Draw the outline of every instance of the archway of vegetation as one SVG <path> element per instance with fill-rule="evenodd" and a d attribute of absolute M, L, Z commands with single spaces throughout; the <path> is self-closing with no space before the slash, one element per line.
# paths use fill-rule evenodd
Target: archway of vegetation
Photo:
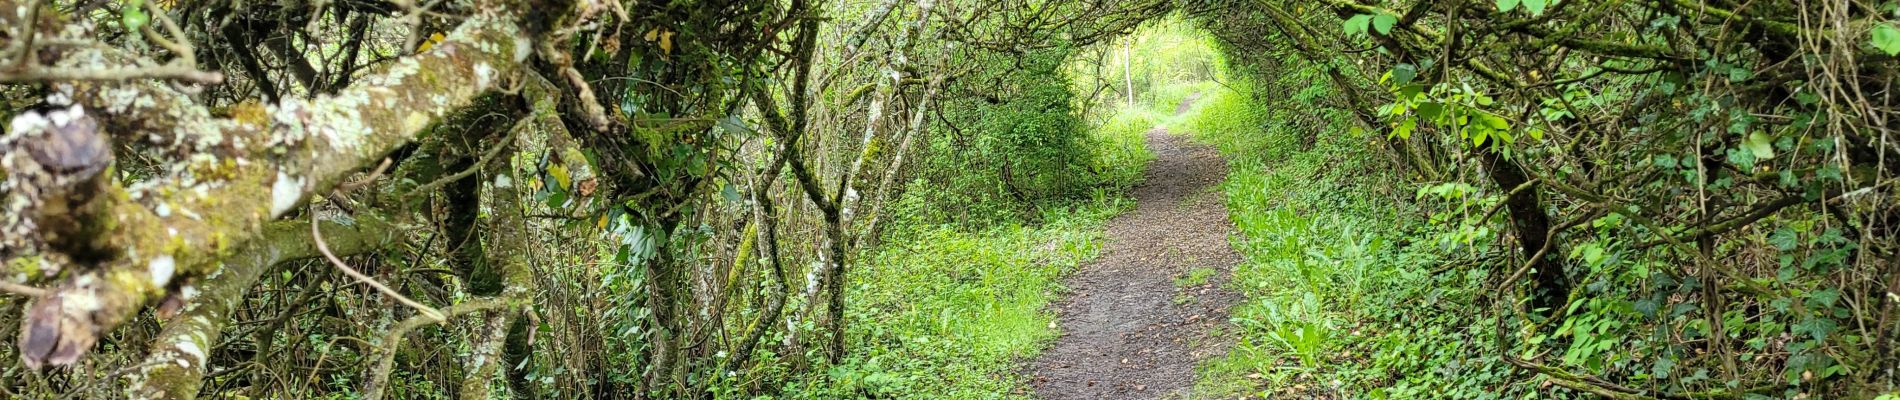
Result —
<path fill-rule="evenodd" d="M 1229 285 L 1249 297 L 1232 317 L 1233 350 L 1204 366 L 1201 389 L 1213 396 L 1377 397 L 1846 398 L 1892 396 L 1900 363 L 1900 259 L 1892 166 L 1900 3 L 1859 1 L 1096 1 L 975 0 L 389 1 L 297 2 L 0 0 L 0 93 L 8 123 L 0 140 L 1 317 L 16 345 L 0 347 L 0 393 L 12 397 L 260 398 L 982 398 L 1028 396 L 1018 365 L 1055 337 L 1045 308 L 1063 273 L 1091 256 L 1146 159 L 1139 135 L 1159 122 L 1222 147 L 1234 166 L 1224 191 L 1246 258 Z M 1173 107 L 1194 94 L 1204 97 L 1177 120 Z"/>

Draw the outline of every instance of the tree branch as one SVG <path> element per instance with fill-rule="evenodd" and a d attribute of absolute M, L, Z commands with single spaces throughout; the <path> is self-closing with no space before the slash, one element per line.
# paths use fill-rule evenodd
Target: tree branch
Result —
<path fill-rule="evenodd" d="M 513 22 L 488 16 L 471 18 L 431 51 L 386 65 L 381 72 L 360 82 L 365 85 L 312 100 L 287 99 L 262 113 L 186 127 L 204 134 L 195 146 L 239 149 L 241 160 L 233 160 L 223 176 L 199 176 L 187 169 L 132 188 L 109 186 L 103 192 L 109 204 L 101 217 L 113 219 L 112 229 L 101 238 L 123 254 L 72 278 L 31 307 L 18 342 L 29 366 L 71 364 L 89 350 L 101 333 L 116 327 L 162 293 L 175 276 L 202 276 L 215 270 L 216 261 L 231 254 L 229 242 L 244 242 L 258 235 L 261 225 L 294 209 L 313 193 L 326 193 L 348 175 L 409 141 L 430 124 L 497 88 L 502 78 L 513 74 L 531 52 L 524 44 L 531 42 Z M 104 100 L 103 108 L 112 114 L 168 107 L 199 108 L 188 105 L 114 101 L 120 86 L 74 84 L 74 92 L 98 92 L 75 100 Z M 0 0 L 0 9 L 8 9 L 9 0 Z M 61 307 L 62 303 L 86 305 L 82 307 Z M 200 215 L 217 215 L 221 218 L 193 218 Z"/>
<path fill-rule="evenodd" d="M 186 400 L 194 399 L 201 389 L 209 358 L 219 343 L 224 329 L 238 305 L 262 274 L 277 265 L 290 261 L 315 258 L 321 256 L 309 233 L 298 220 L 271 223 L 258 239 L 238 250 L 237 255 L 225 261 L 221 272 L 194 286 L 197 294 L 184 300 L 189 303 L 182 313 L 167 321 L 138 373 L 130 376 L 126 385 L 127 397 L 137 399 Z M 363 214 L 351 220 L 340 219 L 325 222 L 334 252 L 342 256 L 361 254 L 380 249 L 392 242 L 399 231 L 379 217 Z"/>

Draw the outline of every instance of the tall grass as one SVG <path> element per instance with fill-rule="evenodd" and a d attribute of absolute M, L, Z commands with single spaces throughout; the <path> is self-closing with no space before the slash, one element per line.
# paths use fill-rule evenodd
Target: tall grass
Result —
<path fill-rule="evenodd" d="M 851 325 L 851 338 L 856 347 L 850 359 L 828 371 L 826 379 L 797 382 L 785 389 L 785 398 L 832 399 L 842 398 L 977 399 L 1024 398 L 1026 382 L 1011 370 L 1021 358 L 1035 354 L 1056 336 L 1049 327 L 1053 316 L 1044 309 L 1054 296 L 1060 275 L 1096 254 L 1100 246 L 1100 223 L 1122 207 L 1114 202 L 1076 205 L 1039 226 L 1009 225 L 973 232 L 951 227 L 935 228 L 917 234 L 917 239 L 883 247 L 864 256 L 852 284 L 850 318 L 862 322 Z"/>

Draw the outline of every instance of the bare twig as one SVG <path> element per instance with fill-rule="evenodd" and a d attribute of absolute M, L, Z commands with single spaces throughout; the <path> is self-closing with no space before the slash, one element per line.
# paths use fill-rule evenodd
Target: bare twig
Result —
<path fill-rule="evenodd" d="M 318 249 L 330 263 L 347 275 L 363 283 L 396 300 L 400 303 L 415 309 L 424 317 L 437 323 L 446 319 L 442 312 L 404 296 L 383 284 L 349 266 L 331 252 L 322 236 L 318 222 L 313 213 L 311 226 L 312 238 Z"/>
<path fill-rule="evenodd" d="M 36 298 L 44 296 L 47 290 L 27 285 L 4 280 L 0 280 L 0 292 L 4 292 L 11 293 L 23 296 Z"/>
<path fill-rule="evenodd" d="M 153 40 L 159 42 L 162 46 L 175 53 L 183 63 L 185 67 L 196 69 L 197 65 L 195 57 L 195 51 L 191 46 L 190 37 L 169 17 L 168 10 L 161 7 L 154 1 L 149 1 L 144 3 L 152 17 L 165 29 L 171 40 L 166 40 L 157 35 L 152 35 Z M 148 30 L 151 24 L 147 24 Z"/>
<path fill-rule="evenodd" d="M 370 174 L 360 179 L 339 184 L 334 193 L 347 193 L 368 185 L 372 183 L 383 175 L 392 164 L 394 160 L 386 157 Z"/>
<path fill-rule="evenodd" d="M 21 33 L 21 51 L 18 58 L 14 62 L 16 69 L 24 69 L 33 62 L 36 51 L 37 22 L 40 5 L 39 0 L 28 0 L 24 23 L 20 25 Z"/>
<path fill-rule="evenodd" d="M 215 84 L 223 82 L 223 75 L 217 72 L 201 71 L 186 65 L 176 64 L 168 64 L 163 66 L 149 67 L 134 67 L 99 69 L 52 69 L 36 67 L 30 67 L 18 72 L 0 73 L 0 84 L 14 84 L 53 81 L 100 81 L 121 82 L 139 79 L 179 80 L 205 84 Z"/>

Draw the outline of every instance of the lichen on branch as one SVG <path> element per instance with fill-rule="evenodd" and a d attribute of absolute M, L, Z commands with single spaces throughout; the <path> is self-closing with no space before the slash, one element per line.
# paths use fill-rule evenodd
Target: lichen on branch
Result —
<path fill-rule="evenodd" d="M 346 90 L 308 100 L 291 99 L 266 107 L 260 116 L 210 120 L 216 131 L 203 131 L 196 139 L 198 149 L 221 148 L 227 151 L 195 153 L 185 167 L 176 168 L 155 179 L 127 187 L 119 183 L 105 185 L 97 195 L 105 202 L 96 218 L 109 222 L 110 228 L 99 237 L 118 253 L 95 265 L 84 266 L 29 309 L 18 342 L 28 366 L 71 364 L 90 349 L 100 335 L 124 322 L 146 304 L 168 292 L 180 276 L 201 276 L 214 272 L 218 262 L 261 232 L 264 223 L 284 215 L 315 193 L 325 193 L 349 175 L 413 139 L 427 127 L 498 87 L 515 74 L 531 53 L 530 40 L 514 21 L 490 15 L 471 17 L 429 51 L 389 63 Z M 179 122 L 204 120 L 200 108 L 181 96 L 153 96 L 152 86 L 133 86 L 144 90 L 115 90 L 112 84 L 93 82 L 99 85 L 95 96 L 84 96 L 76 89 L 68 98 L 80 102 L 101 101 L 105 112 L 155 111 L 192 113 L 172 116 Z M 203 129 L 204 124 L 181 124 L 189 129 Z"/>

